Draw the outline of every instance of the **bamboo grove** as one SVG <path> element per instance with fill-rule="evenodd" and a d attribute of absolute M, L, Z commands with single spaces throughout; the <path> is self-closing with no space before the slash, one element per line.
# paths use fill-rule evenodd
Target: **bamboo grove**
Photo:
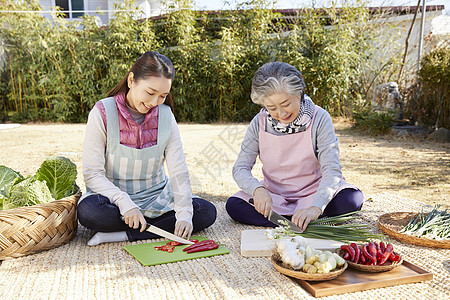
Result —
<path fill-rule="evenodd" d="M 132 12 L 118 12 L 108 26 L 98 27 L 94 18 L 88 16 L 74 23 L 60 17 L 49 20 L 37 14 L 2 14 L 0 9 L 0 43 L 3 53 L 0 92 L 0 121 L 44 121 L 85 122 L 90 110 L 127 72 L 135 60 L 145 51 L 154 50 L 161 52 L 173 61 L 176 71 L 173 91 L 177 121 L 185 122 L 248 121 L 260 108 L 249 99 L 251 79 L 256 69 L 266 62 L 278 60 L 292 64 L 303 73 L 307 87 L 306 93 L 318 104 L 335 116 L 346 115 L 366 98 L 370 86 L 379 81 L 388 80 L 398 66 L 394 60 L 380 70 L 369 70 L 372 24 L 368 21 L 370 14 L 363 5 L 315 10 L 299 10 L 288 19 L 270 8 L 271 1 L 262 0 L 250 1 L 235 11 L 226 11 L 216 14 L 192 10 L 190 0 L 180 0 L 178 4 L 186 8 L 168 13 L 162 17 L 135 21 Z M 22 2 L 8 0 L 1 10 L 41 10 L 34 0 Z M 125 1 L 121 8 L 133 9 L 133 2 Z"/>

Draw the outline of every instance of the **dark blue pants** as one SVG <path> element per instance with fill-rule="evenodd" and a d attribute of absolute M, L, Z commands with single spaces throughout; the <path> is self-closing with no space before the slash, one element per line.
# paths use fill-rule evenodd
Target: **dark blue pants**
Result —
<path fill-rule="evenodd" d="M 118 207 L 110 202 L 107 197 L 100 195 L 93 195 L 85 198 L 78 204 L 77 211 L 79 222 L 84 226 L 92 230 L 99 232 L 113 232 L 126 231 L 129 241 L 160 238 L 160 236 L 147 231 L 140 232 L 140 228 L 136 229 L 130 228 L 125 222 L 120 219 L 121 215 Z M 215 222 L 217 213 L 214 205 L 206 200 L 199 198 L 193 198 L 193 233 L 200 231 L 210 226 Z M 176 220 L 174 211 L 170 211 L 156 218 L 145 217 L 146 222 L 169 232 L 174 233 Z"/>
<path fill-rule="evenodd" d="M 230 197 L 226 203 L 226 209 L 231 218 L 239 222 L 247 224 L 268 227 L 276 227 L 276 225 L 271 222 L 256 210 L 253 205 L 240 198 L 234 197 Z M 330 202 L 326 207 L 323 214 L 318 218 L 334 216 L 354 211 L 360 210 L 362 206 L 364 197 L 362 191 L 348 188 L 340 191 Z M 285 216 L 290 219 L 292 216 Z"/>

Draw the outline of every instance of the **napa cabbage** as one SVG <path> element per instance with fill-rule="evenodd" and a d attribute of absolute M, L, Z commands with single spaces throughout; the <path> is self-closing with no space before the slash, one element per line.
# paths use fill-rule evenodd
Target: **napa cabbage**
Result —
<path fill-rule="evenodd" d="M 54 200 L 46 183 L 42 181 L 36 180 L 35 176 L 30 176 L 25 179 L 15 184 L 11 187 L 10 196 L 3 200 L 3 209 L 10 209 L 18 207 L 29 206 L 49 202 Z"/>
<path fill-rule="evenodd" d="M 35 175 L 25 178 L 17 172 L 5 166 L 0 166 L 0 208 L 4 209 L 8 209 L 25 206 L 29 206 L 61 199 L 74 194 L 79 191 L 79 187 L 75 183 L 77 175 L 76 165 L 67 158 L 63 157 L 52 157 L 47 158 L 41 165 Z"/>
<path fill-rule="evenodd" d="M 2 197 L 8 197 L 10 189 L 13 184 L 17 179 L 22 180 L 23 180 L 23 176 L 19 173 L 8 167 L 1 165 L 0 166 L 0 200 Z"/>

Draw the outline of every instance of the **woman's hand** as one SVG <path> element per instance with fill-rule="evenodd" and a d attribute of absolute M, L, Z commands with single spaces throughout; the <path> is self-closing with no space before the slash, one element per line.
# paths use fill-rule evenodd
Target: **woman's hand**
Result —
<path fill-rule="evenodd" d="M 265 217 L 267 218 L 270 210 L 271 210 L 273 205 L 273 201 L 268 191 L 263 187 L 257 187 L 259 188 L 255 189 L 253 197 L 255 209 Z"/>
<path fill-rule="evenodd" d="M 124 222 L 131 228 L 138 229 L 141 223 L 141 227 L 140 232 L 143 232 L 146 228 L 147 223 L 143 215 L 139 209 L 138 208 L 134 208 L 124 213 Z"/>
<path fill-rule="evenodd" d="M 307 227 L 310 222 L 316 220 L 322 213 L 321 209 L 320 208 L 315 206 L 311 206 L 311 207 L 305 209 L 301 209 L 295 212 L 293 216 L 292 217 L 291 221 L 299 227 L 302 231 L 306 230 Z"/>
<path fill-rule="evenodd" d="M 175 225 L 175 229 L 174 234 L 183 238 L 188 239 L 190 236 L 193 230 L 193 225 L 186 221 L 177 221 Z"/>

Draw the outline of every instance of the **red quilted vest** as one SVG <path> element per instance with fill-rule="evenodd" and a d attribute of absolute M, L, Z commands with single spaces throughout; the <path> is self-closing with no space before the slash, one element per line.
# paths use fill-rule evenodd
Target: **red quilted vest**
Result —
<path fill-rule="evenodd" d="M 145 116 L 143 123 L 140 125 L 136 123 L 126 108 L 125 98 L 125 94 L 119 94 L 114 96 L 118 110 L 119 116 L 120 139 L 120 143 L 126 146 L 138 149 L 151 147 L 157 143 L 158 123 L 158 118 L 159 106 L 152 108 Z M 100 110 L 105 127 L 107 129 L 107 123 L 105 110 L 101 101 L 99 101 L 94 105 Z"/>

